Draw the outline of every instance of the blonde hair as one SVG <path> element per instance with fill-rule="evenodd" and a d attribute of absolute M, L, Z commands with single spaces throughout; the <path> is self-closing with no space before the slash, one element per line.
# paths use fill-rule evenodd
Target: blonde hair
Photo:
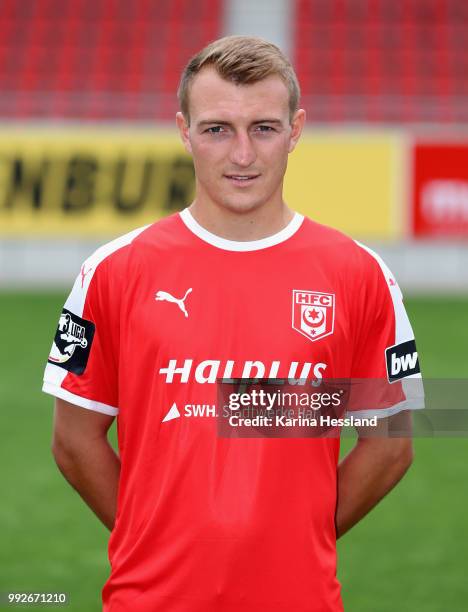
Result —
<path fill-rule="evenodd" d="M 298 107 L 300 95 L 300 89 L 297 77 L 291 64 L 281 50 L 275 45 L 258 37 L 242 36 L 227 36 L 211 43 L 190 59 L 181 76 L 177 93 L 182 113 L 189 123 L 189 92 L 192 81 L 202 68 L 208 66 L 213 66 L 221 77 L 236 84 L 248 84 L 255 83 L 271 75 L 276 75 L 280 77 L 288 88 L 289 96 L 289 114 L 291 120 Z"/>

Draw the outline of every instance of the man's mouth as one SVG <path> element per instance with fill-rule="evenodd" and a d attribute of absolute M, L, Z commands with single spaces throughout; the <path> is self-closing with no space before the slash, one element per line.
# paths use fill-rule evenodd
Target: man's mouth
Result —
<path fill-rule="evenodd" d="M 228 179 L 233 183 L 237 185 L 246 185 L 251 184 L 254 180 L 260 176 L 259 174 L 227 174 L 223 176 Z"/>

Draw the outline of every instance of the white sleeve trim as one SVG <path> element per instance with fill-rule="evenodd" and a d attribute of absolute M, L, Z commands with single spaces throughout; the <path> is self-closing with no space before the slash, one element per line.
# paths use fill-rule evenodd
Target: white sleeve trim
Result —
<path fill-rule="evenodd" d="M 356 411 L 347 411 L 345 416 L 348 417 L 352 416 L 356 418 L 368 418 L 376 416 L 378 419 L 388 417 L 405 410 L 417 410 L 424 409 L 424 401 L 421 397 L 416 399 L 406 399 L 391 407 L 380 409 L 367 409 Z"/>
<path fill-rule="evenodd" d="M 395 320 L 395 345 L 414 339 L 414 334 L 404 306 L 402 293 L 395 279 L 393 274 L 381 257 L 374 251 L 365 245 L 357 241 L 353 241 L 375 259 L 379 265 L 384 278 L 384 281 L 390 294 L 393 304 Z"/>
<path fill-rule="evenodd" d="M 49 394 L 86 409 L 98 412 L 112 416 L 116 416 L 119 412 L 118 408 L 93 400 L 88 399 L 74 394 L 60 387 L 45 381 L 44 380 L 42 391 Z"/>

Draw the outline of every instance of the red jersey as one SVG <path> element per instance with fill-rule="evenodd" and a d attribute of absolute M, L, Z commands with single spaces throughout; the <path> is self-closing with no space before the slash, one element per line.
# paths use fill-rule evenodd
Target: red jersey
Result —
<path fill-rule="evenodd" d="M 136 230 L 102 247 L 84 263 L 62 313 L 45 374 L 44 391 L 82 407 L 117 417 L 121 469 L 116 520 L 109 544 L 111 574 L 103 590 L 104 611 L 113 612 L 292 612 L 337 612 L 343 609 L 336 572 L 335 518 L 339 438 L 259 438 L 221 437 L 217 434 L 216 380 L 222 378 L 316 378 L 350 377 L 398 379 L 405 376 L 419 376 L 413 335 L 395 279 L 377 255 L 342 234 L 296 214 L 286 229 L 263 240 L 244 242 L 225 240 L 200 227 L 187 209 L 147 227 Z M 366 406 L 365 413 L 385 416 L 412 406 L 410 399 L 396 395 L 393 403 Z"/>

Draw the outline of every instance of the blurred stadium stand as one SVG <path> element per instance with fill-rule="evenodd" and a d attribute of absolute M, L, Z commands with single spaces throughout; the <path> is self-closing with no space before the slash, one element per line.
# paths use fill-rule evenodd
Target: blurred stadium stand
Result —
<path fill-rule="evenodd" d="M 171 120 L 177 108 L 175 94 L 180 73 L 187 59 L 209 41 L 228 31 L 267 36 L 292 54 L 303 92 L 303 102 L 313 122 L 458 123 L 468 122 L 468 3 L 463 0 L 299 0 L 289 3 L 284 1 L 162 0 L 40 0 L 34 1 L 2 0 L 0 11 L 0 117 L 7 119 L 154 120 Z"/>
<path fill-rule="evenodd" d="M 226 34 L 257 34 L 275 42 L 292 57 L 298 74 L 311 129 L 345 130 L 359 126 L 365 132 L 383 125 L 405 136 L 447 134 L 468 142 L 468 1 L 462 0 L 217 0 L 2 0 L 0 7 L 0 121 L 27 130 L 27 124 L 123 124 L 144 127 L 172 122 L 177 108 L 176 91 L 180 73 L 188 58 L 211 40 Z M 0 286 L 39 286 L 69 284 L 81 261 L 101 240 L 56 237 L 46 241 L 33 237 L 2 237 L 0 218 Z M 406 289 L 468 290 L 468 254 L 466 243 L 449 239 L 415 241 L 404 231 L 399 243 L 366 242 L 381 253 Z M 407 201 L 403 205 L 409 209 L 410 172 L 407 168 Z M 401 215 L 409 217 L 407 209 Z"/>
<path fill-rule="evenodd" d="M 16 119 L 143 120 L 148 121 L 172 119 L 177 108 L 175 94 L 180 73 L 188 58 L 210 41 L 220 36 L 222 29 L 222 0 L 76 0 L 39 0 L 35 1 L 3 0 L 0 7 L 0 91 L 0 116 L 5 119 Z"/>
<path fill-rule="evenodd" d="M 312 122 L 327 122 L 432 123 L 466 123 L 468 118 L 468 3 L 464 0 L 297 0 L 294 37 L 295 45 L 294 58 L 303 92 L 303 103 Z"/>

